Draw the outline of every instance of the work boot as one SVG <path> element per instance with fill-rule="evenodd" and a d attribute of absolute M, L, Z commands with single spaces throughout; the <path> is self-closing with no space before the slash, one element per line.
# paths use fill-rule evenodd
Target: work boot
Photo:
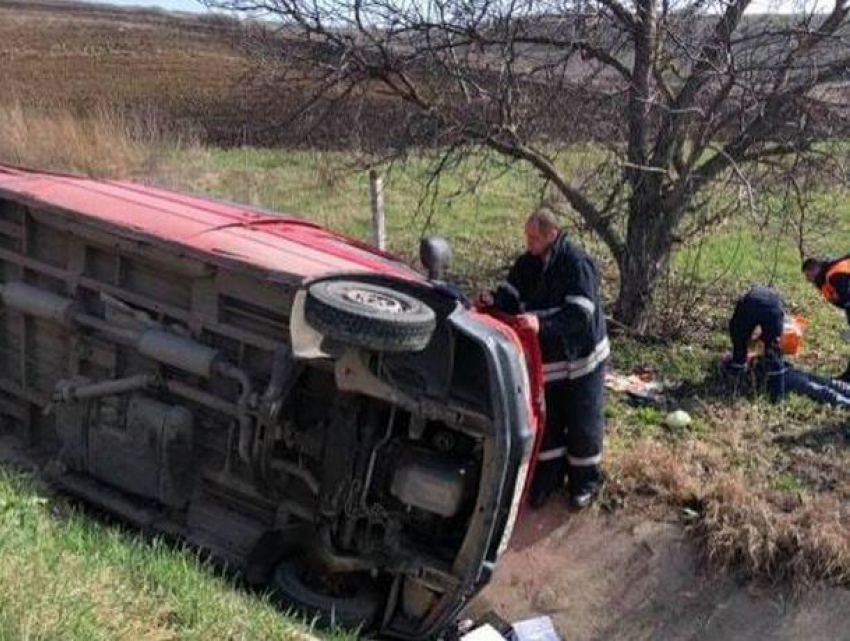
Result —
<path fill-rule="evenodd" d="M 726 393 L 736 396 L 742 392 L 746 387 L 749 373 L 746 364 L 735 363 L 730 360 L 724 360 L 720 365 L 721 381 Z"/>
<path fill-rule="evenodd" d="M 555 492 L 555 488 L 536 487 L 532 487 L 529 498 L 529 506 L 533 509 L 540 509 L 546 504 Z"/>
<path fill-rule="evenodd" d="M 596 466 L 589 466 L 587 467 L 571 467 L 569 475 L 569 482 L 568 486 L 569 494 L 569 503 L 570 507 L 576 510 L 581 510 L 589 506 L 595 499 L 599 493 L 602 482 L 602 477 L 601 470 Z"/>
<path fill-rule="evenodd" d="M 546 504 L 552 496 L 556 492 L 561 488 L 563 482 L 559 480 L 552 478 L 547 474 L 543 474 L 542 477 L 538 476 L 531 485 L 531 491 L 528 497 L 528 505 L 533 510 L 538 510 Z"/>
<path fill-rule="evenodd" d="M 598 488 L 594 487 L 580 490 L 576 492 L 570 492 L 569 497 L 569 504 L 571 508 L 577 511 L 587 508 L 594 501 L 598 494 Z"/>
<path fill-rule="evenodd" d="M 535 471 L 529 496 L 529 506 L 533 509 L 538 509 L 544 506 L 552 496 L 558 491 L 563 488 L 564 482 L 564 465 L 559 461 L 545 461 L 540 463 Z"/>
<path fill-rule="evenodd" d="M 733 378 L 737 378 L 742 375 L 746 375 L 747 366 L 746 362 L 742 363 L 734 362 L 732 359 L 722 360 L 721 369 L 724 375 Z"/>

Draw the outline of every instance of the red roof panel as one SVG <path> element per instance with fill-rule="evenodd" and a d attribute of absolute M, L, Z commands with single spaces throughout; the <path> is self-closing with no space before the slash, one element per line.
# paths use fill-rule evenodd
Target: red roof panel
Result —
<path fill-rule="evenodd" d="M 312 223 L 297 218 L 281 216 L 243 206 L 125 182 L 102 181 L 67 175 L 33 171 L 0 165 L 0 194 L 17 195 L 46 208 L 60 209 L 108 225 L 206 253 L 217 253 L 265 270 L 280 272 L 306 279 L 336 272 L 376 272 L 407 279 L 420 279 L 420 275 L 395 257 L 376 250 L 360 242 L 328 231 Z"/>

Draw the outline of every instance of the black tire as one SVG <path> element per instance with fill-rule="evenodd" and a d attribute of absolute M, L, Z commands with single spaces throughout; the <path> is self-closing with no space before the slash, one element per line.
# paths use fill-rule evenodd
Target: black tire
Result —
<path fill-rule="evenodd" d="M 340 627 L 365 630 L 372 628 L 380 615 L 383 604 L 383 594 L 367 575 L 351 575 L 346 577 L 347 589 L 343 594 L 328 594 L 312 585 L 318 577 L 311 574 L 309 569 L 295 558 L 279 563 L 273 574 L 272 583 L 275 592 L 282 601 L 298 610 L 308 618 L 326 627 Z"/>
<path fill-rule="evenodd" d="M 335 340 L 348 344 L 375 350 L 396 352 L 423 350 L 429 341 L 436 325 L 436 316 L 433 310 L 424 303 L 414 297 L 383 286 L 347 280 L 331 280 L 315 283 L 308 288 L 305 303 L 305 315 L 307 322 L 319 332 Z"/>

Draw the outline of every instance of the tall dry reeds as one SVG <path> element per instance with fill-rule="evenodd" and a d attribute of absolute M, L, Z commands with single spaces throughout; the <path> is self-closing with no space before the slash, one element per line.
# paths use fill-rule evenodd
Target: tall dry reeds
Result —
<path fill-rule="evenodd" d="M 609 465 L 610 481 L 606 490 L 613 497 L 654 497 L 685 512 L 700 554 L 708 566 L 731 573 L 789 586 L 799 592 L 818 582 L 850 587 L 850 534 L 846 499 L 848 487 L 835 487 L 835 494 L 823 495 L 776 491 L 770 487 L 771 472 L 767 469 L 745 471 L 738 468 L 728 450 L 696 440 L 684 441 L 674 448 L 648 438 L 635 443 L 628 451 L 620 453 Z"/>
<path fill-rule="evenodd" d="M 846 518 L 842 518 L 842 507 L 839 500 L 833 497 L 811 499 L 787 511 L 779 510 L 740 478 L 731 478 L 712 485 L 703 501 L 705 508 L 701 518 L 695 525 L 694 530 L 705 558 L 710 564 L 721 569 L 784 583 L 799 591 L 819 582 L 850 586 L 850 539 L 848 535 Z"/>
<path fill-rule="evenodd" d="M 61 106 L 29 105 L 16 101 L 0 105 L 0 162 L 39 169 L 77 173 L 100 178 L 125 178 L 148 173 L 162 160 L 168 157 L 180 148 L 197 144 L 198 136 L 193 128 L 188 126 L 177 127 L 163 119 L 155 110 L 145 109 L 130 113 L 113 106 L 97 106 L 83 114 Z"/>

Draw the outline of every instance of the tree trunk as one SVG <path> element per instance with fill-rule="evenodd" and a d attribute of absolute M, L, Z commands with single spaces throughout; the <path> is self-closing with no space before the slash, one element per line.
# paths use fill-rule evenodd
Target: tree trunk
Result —
<path fill-rule="evenodd" d="M 663 222 L 665 218 L 653 199 L 651 203 L 642 205 L 635 203 L 634 209 L 640 208 L 640 214 L 632 210 L 627 233 L 625 251 L 617 258 L 620 275 L 620 288 L 614 311 L 614 319 L 636 332 L 645 332 L 649 318 L 658 277 L 662 272 L 670 256 L 672 240 L 668 226 Z"/>

